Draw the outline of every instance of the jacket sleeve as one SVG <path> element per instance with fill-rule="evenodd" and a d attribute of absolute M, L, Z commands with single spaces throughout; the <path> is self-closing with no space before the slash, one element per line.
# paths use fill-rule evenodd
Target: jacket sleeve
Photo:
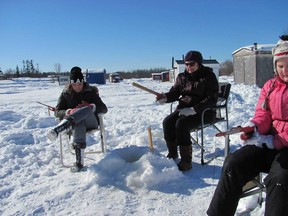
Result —
<path fill-rule="evenodd" d="M 170 92 L 165 93 L 165 95 L 167 98 L 167 99 L 166 103 L 170 103 L 175 101 L 178 100 L 181 95 L 181 75 L 179 74 L 176 78 L 176 80 L 174 84 L 169 91 Z"/>
<path fill-rule="evenodd" d="M 108 112 L 108 109 L 106 105 L 102 100 L 98 94 L 97 94 L 95 102 L 96 108 L 96 113 L 99 114 L 97 113 L 102 113 L 104 114 Z"/>
<path fill-rule="evenodd" d="M 56 118 L 63 119 L 65 115 L 66 111 L 68 108 L 67 102 L 65 97 L 63 93 L 63 91 L 58 99 L 57 106 L 56 104 L 56 109 L 54 113 L 54 114 Z"/>
<path fill-rule="evenodd" d="M 263 102 L 264 102 L 270 87 L 271 83 L 269 80 L 263 87 L 261 90 L 258 101 L 256 106 L 256 110 L 253 119 L 251 120 L 257 127 L 257 129 L 260 134 L 265 134 L 269 133 L 270 130 L 272 125 L 272 120 L 271 113 L 269 109 L 263 109 L 262 106 Z"/>
<path fill-rule="evenodd" d="M 203 99 L 197 104 L 193 107 L 196 112 L 199 113 L 203 112 L 207 108 L 215 106 L 217 102 L 219 89 L 218 81 L 215 74 L 211 71 L 207 74 L 205 86 L 206 90 L 205 90 Z"/>
<path fill-rule="evenodd" d="M 99 94 L 99 91 L 97 87 L 92 87 L 93 91 L 93 95 L 94 97 L 93 102 L 96 106 L 96 114 L 101 113 L 105 114 L 106 113 L 108 112 L 108 109 L 106 105 L 102 100 Z"/>

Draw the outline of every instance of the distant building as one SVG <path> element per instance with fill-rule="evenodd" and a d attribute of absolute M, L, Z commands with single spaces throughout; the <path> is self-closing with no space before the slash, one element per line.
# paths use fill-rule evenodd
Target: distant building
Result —
<path fill-rule="evenodd" d="M 164 71 L 160 73 L 152 73 L 152 80 L 156 80 L 164 82 L 167 81 L 171 80 L 170 79 L 170 71 Z"/>
<path fill-rule="evenodd" d="M 85 75 L 84 76 L 86 77 L 86 81 L 91 84 L 106 84 L 106 79 L 105 77 L 106 71 L 103 67 L 102 69 L 87 69 L 84 71 Z"/>
<path fill-rule="evenodd" d="M 119 74 L 117 73 L 113 73 L 109 75 L 109 81 L 114 83 L 118 83 L 122 80 Z"/>
<path fill-rule="evenodd" d="M 70 76 L 59 76 L 58 79 L 59 85 L 64 85 L 69 84 L 70 80 Z"/>
<path fill-rule="evenodd" d="M 161 73 L 153 73 L 151 74 L 152 76 L 152 80 L 161 81 L 162 80 L 162 76 Z"/>
<path fill-rule="evenodd" d="M 242 47 L 238 49 L 232 53 L 233 58 L 234 78 L 235 83 L 251 84 L 255 84 L 261 88 L 267 80 L 274 76 L 273 70 L 274 71 L 273 63 L 272 48 L 276 45 L 272 44 L 260 44 L 254 43 L 256 44 L 250 46 Z"/>
<path fill-rule="evenodd" d="M 173 73 L 170 75 L 172 79 L 169 80 L 174 82 L 178 74 L 184 72 L 185 70 L 185 64 L 184 60 L 175 60 L 175 62 L 172 62 L 174 70 L 170 70 L 172 71 L 169 73 Z M 219 63 L 216 59 L 212 59 L 206 60 L 204 59 L 202 64 L 205 66 L 210 67 L 214 70 L 213 71 L 218 79 L 219 75 L 220 64 Z M 174 61 L 173 59 L 172 61 Z"/>

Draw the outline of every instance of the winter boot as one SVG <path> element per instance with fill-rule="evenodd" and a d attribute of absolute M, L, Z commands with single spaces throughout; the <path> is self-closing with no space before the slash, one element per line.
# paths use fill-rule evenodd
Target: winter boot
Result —
<path fill-rule="evenodd" d="M 71 167 L 71 172 L 77 172 L 81 171 L 82 167 L 83 169 L 84 160 L 83 156 L 84 150 L 78 147 L 78 145 L 74 145 L 76 158 L 76 164 L 75 162 L 73 167 Z"/>
<path fill-rule="evenodd" d="M 179 170 L 182 171 L 188 170 L 192 168 L 192 163 L 191 165 L 192 159 L 192 147 L 191 145 L 189 146 L 180 146 L 180 152 L 181 160 L 177 165 Z"/>
<path fill-rule="evenodd" d="M 174 143 L 176 142 L 166 141 L 167 146 L 168 150 L 168 155 L 166 157 L 169 159 L 173 159 L 174 161 L 177 157 L 178 159 L 177 145 Z"/>
<path fill-rule="evenodd" d="M 73 149 L 77 149 L 75 148 L 77 147 L 81 149 L 85 149 L 86 147 L 86 142 L 82 142 L 84 143 L 73 143 L 72 146 Z"/>
<path fill-rule="evenodd" d="M 57 138 L 60 132 L 61 132 L 70 128 L 71 127 L 72 127 L 74 121 L 72 117 L 68 117 L 64 119 L 61 122 L 51 130 L 49 132 L 47 136 L 48 136 L 48 137 L 51 141 L 55 141 Z"/>

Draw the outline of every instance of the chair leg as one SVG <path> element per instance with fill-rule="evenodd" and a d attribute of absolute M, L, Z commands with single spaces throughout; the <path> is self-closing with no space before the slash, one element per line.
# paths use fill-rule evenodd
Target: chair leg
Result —
<path fill-rule="evenodd" d="M 63 139 L 62 134 L 59 134 L 59 139 L 60 143 L 59 147 L 60 145 L 60 160 L 63 167 L 70 168 L 72 167 L 72 165 L 68 165 L 64 163 L 64 159 L 63 148 Z"/>
<path fill-rule="evenodd" d="M 263 195 L 262 193 L 266 191 L 265 185 L 264 184 L 262 180 L 262 173 L 258 173 L 260 174 L 254 179 L 248 182 L 243 188 L 243 192 L 241 196 L 241 198 L 247 197 L 253 195 L 258 194 L 258 204 L 261 205 L 263 201 Z"/>
<path fill-rule="evenodd" d="M 81 149 L 81 154 L 82 156 L 83 154 L 82 159 L 84 155 L 89 154 L 102 153 L 106 152 L 107 143 L 106 142 L 105 131 L 103 119 L 103 114 L 99 114 L 99 131 L 100 135 L 101 151 L 97 150 L 93 151 L 86 151 L 85 153 L 84 149 Z M 64 136 L 65 138 L 66 134 L 61 133 L 59 134 L 60 148 L 60 160 L 63 167 L 71 168 L 74 165 L 67 165 L 64 161 L 64 149 L 63 151 L 64 142 L 66 142 L 66 146 L 70 146 L 69 141 L 71 137 L 71 133 L 70 135 L 67 135 L 67 140 L 64 140 Z M 76 151 L 69 149 L 69 150 L 72 155 L 76 155 L 76 159 L 77 158 Z"/>
<path fill-rule="evenodd" d="M 99 119 L 100 129 L 100 133 L 101 145 L 102 153 L 106 152 L 106 146 L 107 148 L 106 143 L 105 131 L 103 119 L 103 115 L 98 115 Z"/>

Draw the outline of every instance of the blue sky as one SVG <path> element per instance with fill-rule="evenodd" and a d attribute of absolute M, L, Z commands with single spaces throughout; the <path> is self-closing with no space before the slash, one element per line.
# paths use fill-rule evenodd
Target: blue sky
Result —
<path fill-rule="evenodd" d="M 23 60 L 28 60 L 32 59 L 42 72 L 55 71 L 54 65 L 60 63 L 63 71 L 68 71 L 76 65 L 86 69 L 105 68 L 108 73 L 122 70 L 129 71 L 136 69 L 146 69 L 160 67 L 171 68 L 171 58 L 179 59 L 189 50 L 199 50 L 205 59 L 213 58 L 219 61 L 232 60 L 232 52 L 241 47 L 250 45 L 256 42 L 260 44 L 272 44 L 277 42 L 279 35 L 288 33 L 287 0 L 179 0 L 29 0 L 0 0 L 0 67 L 4 72 L 9 69 L 15 69 L 17 64 L 21 69 Z"/>

